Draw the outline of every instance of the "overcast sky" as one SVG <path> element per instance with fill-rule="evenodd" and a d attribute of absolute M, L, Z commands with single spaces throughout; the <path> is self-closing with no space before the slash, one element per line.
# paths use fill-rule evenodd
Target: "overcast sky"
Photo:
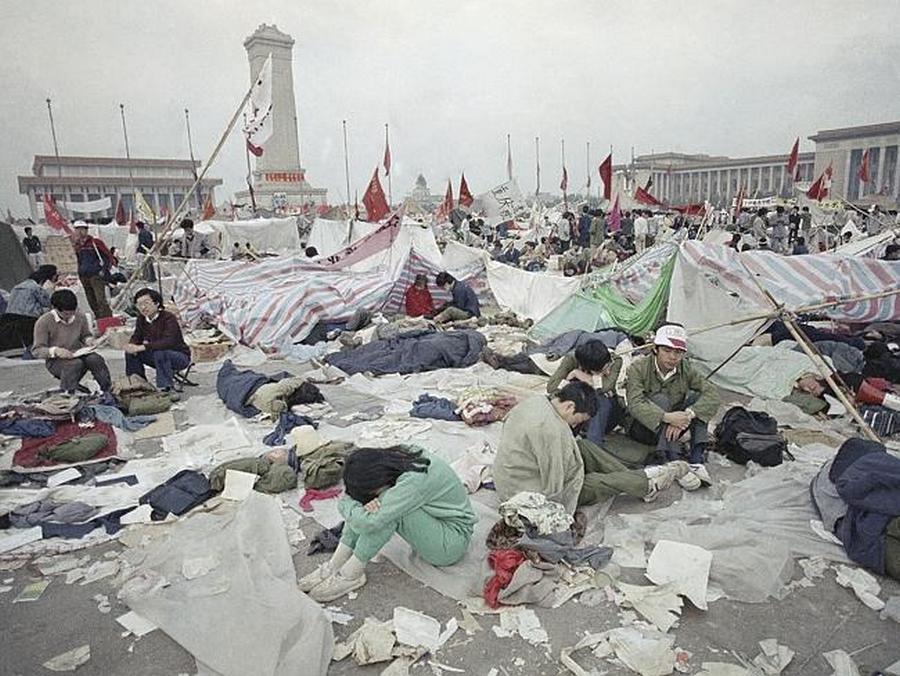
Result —
<path fill-rule="evenodd" d="M 620 0 L 597 1 L 267 0 L 165 0 L 0 0 L 3 12 L 0 69 L 3 151 L 0 155 L 0 207 L 24 216 L 27 202 L 17 192 L 16 175 L 30 173 L 34 154 L 53 154 L 44 99 L 52 97 L 61 154 L 124 156 L 118 103 L 126 104 L 133 157 L 188 157 L 183 108 L 190 108 L 195 154 L 207 157 L 250 81 L 243 40 L 265 21 L 294 36 L 294 76 L 303 163 L 311 184 L 328 188 L 330 203 L 344 201 L 341 119 L 349 125 L 351 181 L 360 194 L 383 152 L 383 124 L 391 124 L 394 199 L 410 190 L 417 173 L 424 173 L 433 192 L 442 192 L 451 176 L 456 186 L 463 169 L 473 193 L 481 192 L 505 179 L 507 133 L 511 134 L 515 173 L 524 191 L 534 190 L 534 137 L 541 136 L 543 188 L 560 184 L 560 138 L 565 138 L 571 187 L 585 184 L 585 141 L 591 141 L 593 172 L 612 143 L 616 161 L 627 160 L 632 144 L 638 154 L 671 150 L 736 156 L 787 152 L 798 134 L 804 151 L 813 149 L 806 137 L 819 129 L 900 120 L 900 4 L 895 0 L 736 1 Z M 233 134 L 209 175 L 226 180 L 220 201 L 241 187 L 245 170 L 240 136 Z"/>

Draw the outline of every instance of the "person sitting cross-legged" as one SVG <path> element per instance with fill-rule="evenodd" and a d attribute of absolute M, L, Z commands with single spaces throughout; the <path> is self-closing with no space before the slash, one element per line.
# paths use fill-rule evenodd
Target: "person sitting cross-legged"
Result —
<path fill-rule="evenodd" d="M 330 560 L 298 581 L 298 587 L 316 601 L 324 603 L 334 600 L 366 584 L 365 566 L 396 533 L 408 543 L 417 556 L 434 566 L 449 566 L 460 560 L 467 551 L 477 520 L 464 486 L 455 472 L 445 461 L 435 456 L 399 446 L 380 449 L 361 447 L 346 457 L 343 472 L 346 496 L 341 499 L 338 508 L 345 521 L 340 543 Z"/>
<path fill-rule="evenodd" d="M 705 462 L 709 440 L 707 425 L 718 409 L 719 397 L 713 385 L 696 370 L 685 357 L 687 350 L 687 336 L 684 328 L 677 324 L 664 324 L 655 332 L 653 353 L 635 359 L 626 371 L 626 407 L 633 420 L 628 432 L 633 439 L 644 444 L 653 444 L 661 460 L 670 461 L 678 459 L 681 453 L 680 439 L 688 430 L 690 435 L 689 462 L 697 466 Z"/>
<path fill-rule="evenodd" d="M 40 317 L 35 324 L 32 351 L 35 357 L 45 359 L 46 368 L 55 377 L 60 380 L 60 388 L 67 393 L 74 394 L 83 376 L 90 371 L 103 393 L 108 393 L 111 387 L 110 373 L 103 357 L 93 352 L 76 356 L 77 351 L 91 346 L 94 341 L 85 313 L 77 311 L 77 298 L 72 290 L 62 289 L 54 292 L 50 298 L 51 310 Z"/>
<path fill-rule="evenodd" d="M 147 288 L 138 291 L 133 299 L 139 314 L 134 331 L 129 343 L 125 347 L 126 375 L 137 375 L 145 379 L 145 365 L 154 368 L 156 372 L 156 385 L 161 391 L 168 392 L 174 388 L 174 373 L 187 368 L 191 361 L 190 350 L 184 341 L 182 332 L 177 319 L 174 314 L 163 309 L 163 299 L 157 291 Z"/>
<path fill-rule="evenodd" d="M 453 276 L 446 272 L 441 272 L 436 277 L 436 285 L 445 291 L 450 293 L 452 297 L 451 301 L 444 305 L 433 320 L 440 324 L 463 320 L 481 316 L 480 304 L 475 293 L 469 285 L 464 282 L 456 280 Z"/>
<path fill-rule="evenodd" d="M 505 419 L 493 470 L 494 481 L 499 499 L 504 501 L 523 491 L 536 492 L 564 506 L 569 514 L 573 514 L 577 506 L 594 504 L 622 494 L 651 501 L 663 490 L 688 473 L 688 464 L 680 461 L 641 469 L 630 469 L 612 455 L 587 439 L 576 439 L 572 430 L 595 416 L 597 412 L 597 394 L 590 385 L 576 380 L 566 385 L 551 397 L 540 395 L 526 399 L 513 408 Z"/>

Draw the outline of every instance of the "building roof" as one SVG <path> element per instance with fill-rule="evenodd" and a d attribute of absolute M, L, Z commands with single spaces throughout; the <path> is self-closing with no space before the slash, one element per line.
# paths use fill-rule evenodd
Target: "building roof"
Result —
<path fill-rule="evenodd" d="M 179 159 L 135 158 L 115 157 L 61 156 L 57 159 L 55 155 L 35 155 L 32 170 L 35 176 L 40 176 L 42 169 L 46 166 L 106 166 L 139 168 L 166 168 L 189 169 L 193 166 L 198 168 L 201 164 L 200 160 Z"/>
<path fill-rule="evenodd" d="M 740 167 L 748 165 L 759 165 L 766 166 L 774 164 L 787 164 L 789 154 L 782 154 L 735 158 L 723 156 L 693 155 L 683 155 L 670 153 L 647 156 L 642 156 L 635 159 L 635 168 L 645 170 L 652 168 L 658 171 L 665 171 L 671 167 L 672 171 L 693 170 L 712 170 L 722 168 Z M 802 152 L 798 154 L 798 162 L 813 162 L 815 157 L 814 152 Z M 626 170 L 630 165 L 622 164 L 614 166 L 614 170 Z M 675 155 L 679 158 L 677 162 L 665 161 Z M 681 158 L 691 158 L 686 160 Z"/>
<path fill-rule="evenodd" d="M 71 186 L 108 186 L 112 185 L 126 191 L 131 191 L 131 181 L 129 177 L 117 176 L 113 177 L 71 176 L 56 177 L 52 176 L 18 176 L 18 185 L 20 194 L 27 194 L 29 187 L 51 188 Z M 194 184 L 194 178 L 139 177 L 135 179 L 134 185 L 139 188 L 181 188 L 188 189 Z M 222 179 L 214 178 L 204 178 L 201 182 L 201 187 L 206 189 L 222 185 Z"/>
<path fill-rule="evenodd" d="M 865 137 L 875 137 L 896 134 L 900 134 L 900 121 L 890 122 L 818 131 L 815 135 L 808 137 L 811 141 L 818 142 L 856 138 Z"/>

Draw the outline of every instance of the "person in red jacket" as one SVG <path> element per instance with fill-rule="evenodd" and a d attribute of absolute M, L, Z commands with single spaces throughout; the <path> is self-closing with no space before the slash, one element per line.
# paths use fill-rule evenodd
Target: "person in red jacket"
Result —
<path fill-rule="evenodd" d="M 418 274 L 415 278 L 414 284 L 407 289 L 405 296 L 405 302 L 406 314 L 410 317 L 428 316 L 434 314 L 434 305 L 432 297 L 428 288 L 428 283 L 427 276 L 423 274 Z"/>

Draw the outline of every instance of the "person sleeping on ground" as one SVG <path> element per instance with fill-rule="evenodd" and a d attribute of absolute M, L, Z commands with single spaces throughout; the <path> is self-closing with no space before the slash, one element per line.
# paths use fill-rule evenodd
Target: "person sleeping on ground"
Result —
<path fill-rule="evenodd" d="M 467 551 L 477 519 L 470 503 L 466 489 L 452 468 L 442 459 L 417 449 L 396 446 L 382 449 L 359 448 L 345 458 L 343 478 L 346 495 L 340 500 L 338 508 L 345 521 L 341 541 L 330 560 L 299 580 L 298 587 L 320 603 L 330 602 L 364 585 L 366 564 L 385 546 L 395 533 L 405 540 L 419 557 L 434 566 L 449 566 L 460 560 Z"/>
<path fill-rule="evenodd" d="M 681 440 L 685 433 L 690 433 L 689 461 L 697 473 L 706 474 L 700 467 L 705 461 L 709 446 L 708 421 L 712 419 L 719 407 L 719 397 L 711 383 L 697 372 L 685 357 L 687 352 L 687 336 L 684 328 L 677 324 L 664 324 L 655 332 L 653 353 L 633 360 L 626 373 L 626 409 L 632 420 L 628 428 L 629 436 L 640 443 L 654 445 L 659 460 L 669 462 L 682 456 Z"/>
<path fill-rule="evenodd" d="M 676 479 L 684 477 L 689 473 L 689 464 L 680 461 L 634 470 L 630 469 L 609 453 L 587 439 L 575 439 L 572 429 L 592 419 L 598 412 L 597 394 L 590 385 L 577 380 L 567 384 L 552 396 L 538 395 L 525 400 L 511 410 L 504 421 L 500 442 L 493 468 L 494 483 L 500 500 L 504 501 L 523 491 L 540 493 L 565 507 L 572 515 L 578 506 L 594 504 L 621 494 L 652 501 Z"/>

